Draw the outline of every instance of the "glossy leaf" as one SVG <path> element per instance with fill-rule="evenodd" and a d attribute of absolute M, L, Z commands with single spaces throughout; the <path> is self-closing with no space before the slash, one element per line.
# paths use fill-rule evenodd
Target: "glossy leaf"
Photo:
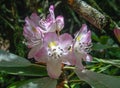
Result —
<path fill-rule="evenodd" d="M 10 74 L 17 75 L 30 76 L 47 76 L 47 73 L 46 68 L 42 67 L 44 66 L 36 65 L 29 65 L 31 66 L 21 67 L 0 67 L 0 71 L 3 72 Z"/>
<path fill-rule="evenodd" d="M 0 67 L 23 67 L 31 65 L 31 63 L 26 59 L 11 53 L 10 53 L 0 50 Z"/>
<path fill-rule="evenodd" d="M 82 71 L 82 72 L 78 69 L 76 69 L 75 72 L 80 79 L 87 82 L 89 84 L 94 88 L 119 88 L 120 86 L 120 77 L 116 77 L 107 75 L 94 72 L 87 70 Z"/>
<path fill-rule="evenodd" d="M 46 77 L 45 78 L 33 79 L 31 79 L 27 81 L 21 81 L 23 82 L 19 81 L 21 82 L 16 82 L 16 83 L 9 86 L 8 88 L 56 88 L 57 80 Z"/>

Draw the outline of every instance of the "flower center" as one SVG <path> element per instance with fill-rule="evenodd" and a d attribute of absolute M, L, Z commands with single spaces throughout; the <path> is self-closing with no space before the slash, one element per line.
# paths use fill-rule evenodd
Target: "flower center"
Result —
<path fill-rule="evenodd" d="M 78 42 L 77 43 L 75 46 L 75 51 L 78 52 L 84 52 L 88 53 L 92 51 L 91 50 L 92 44 L 90 43 L 86 43 L 82 42 L 84 43 Z"/>
<path fill-rule="evenodd" d="M 48 45 L 49 48 L 56 47 L 57 45 L 58 44 L 54 41 L 55 42 L 50 42 Z"/>
<path fill-rule="evenodd" d="M 76 41 L 80 41 L 81 39 L 81 35 L 79 35 L 76 39 Z"/>
<path fill-rule="evenodd" d="M 48 45 L 48 54 L 51 58 L 57 60 L 62 58 L 60 57 L 64 54 L 65 54 L 64 48 L 63 50 L 59 45 L 58 46 L 56 42 L 50 42 Z"/>

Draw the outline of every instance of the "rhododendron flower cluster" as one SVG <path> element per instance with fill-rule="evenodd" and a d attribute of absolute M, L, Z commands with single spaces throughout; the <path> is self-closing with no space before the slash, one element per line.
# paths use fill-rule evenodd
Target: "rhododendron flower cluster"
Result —
<path fill-rule="evenodd" d="M 23 34 L 26 40 L 26 45 L 31 49 L 28 55 L 29 58 L 34 58 L 36 61 L 46 63 L 48 74 L 51 78 L 53 78 L 57 79 L 60 75 L 62 72 L 62 66 L 63 64 L 67 65 L 71 65 L 82 70 L 84 69 L 84 66 L 82 64 L 82 60 L 87 61 L 91 61 L 92 57 L 88 54 L 90 52 L 91 44 L 91 31 L 87 29 L 87 25 L 85 24 L 83 24 L 80 30 L 76 33 L 74 38 L 69 34 L 68 33 L 60 34 L 59 32 L 63 29 L 64 25 L 64 17 L 62 16 L 58 16 L 55 18 L 54 10 L 54 6 L 52 4 L 49 9 L 49 13 L 50 12 L 46 18 L 46 19 L 41 18 L 35 13 L 34 13 L 29 17 L 31 18 L 27 17 L 25 19 L 26 25 L 25 23 Z"/>

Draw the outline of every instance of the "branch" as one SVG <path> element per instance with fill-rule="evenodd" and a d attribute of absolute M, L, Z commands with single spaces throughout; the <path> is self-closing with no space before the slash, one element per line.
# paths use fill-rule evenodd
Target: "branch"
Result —
<path fill-rule="evenodd" d="M 116 42 L 120 47 L 120 44 L 118 40 L 116 38 L 113 32 L 114 28 L 118 27 L 118 25 L 106 14 L 102 11 L 103 10 L 99 8 L 99 7 L 94 0 L 91 1 L 94 2 L 95 8 L 96 6 L 99 10 L 99 11 L 88 4 L 86 2 L 82 0 L 67 0 L 69 5 L 81 16 L 86 20 L 88 21 L 97 28 L 100 29 L 104 29 L 109 36 L 116 41 Z"/>

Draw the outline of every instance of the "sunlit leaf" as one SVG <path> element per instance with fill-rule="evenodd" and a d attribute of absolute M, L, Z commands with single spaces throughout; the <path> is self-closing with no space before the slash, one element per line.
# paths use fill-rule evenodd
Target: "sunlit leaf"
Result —
<path fill-rule="evenodd" d="M 0 67 L 22 67 L 31 65 L 31 63 L 26 59 L 11 53 L 10 53 L 0 50 Z"/>
<path fill-rule="evenodd" d="M 57 80 L 46 77 L 45 78 L 33 79 L 32 79 L 25 81 L 16 82 L 16 83 L 9 86 L 8 88 L 14 88 L 12 87 L 19 88 L 56 88 Z"/>
<path fill-rule="evenodd" d="M 87 70 L 82 71 L 82 72 L 78 69 L 76 69 L 75 72 L 80 79 L 87 82 L 89 84 L 94 88 L 119 88 L 120 86 L 120 77 L 116 77 L 107 75 L 94 72 Z"/>

